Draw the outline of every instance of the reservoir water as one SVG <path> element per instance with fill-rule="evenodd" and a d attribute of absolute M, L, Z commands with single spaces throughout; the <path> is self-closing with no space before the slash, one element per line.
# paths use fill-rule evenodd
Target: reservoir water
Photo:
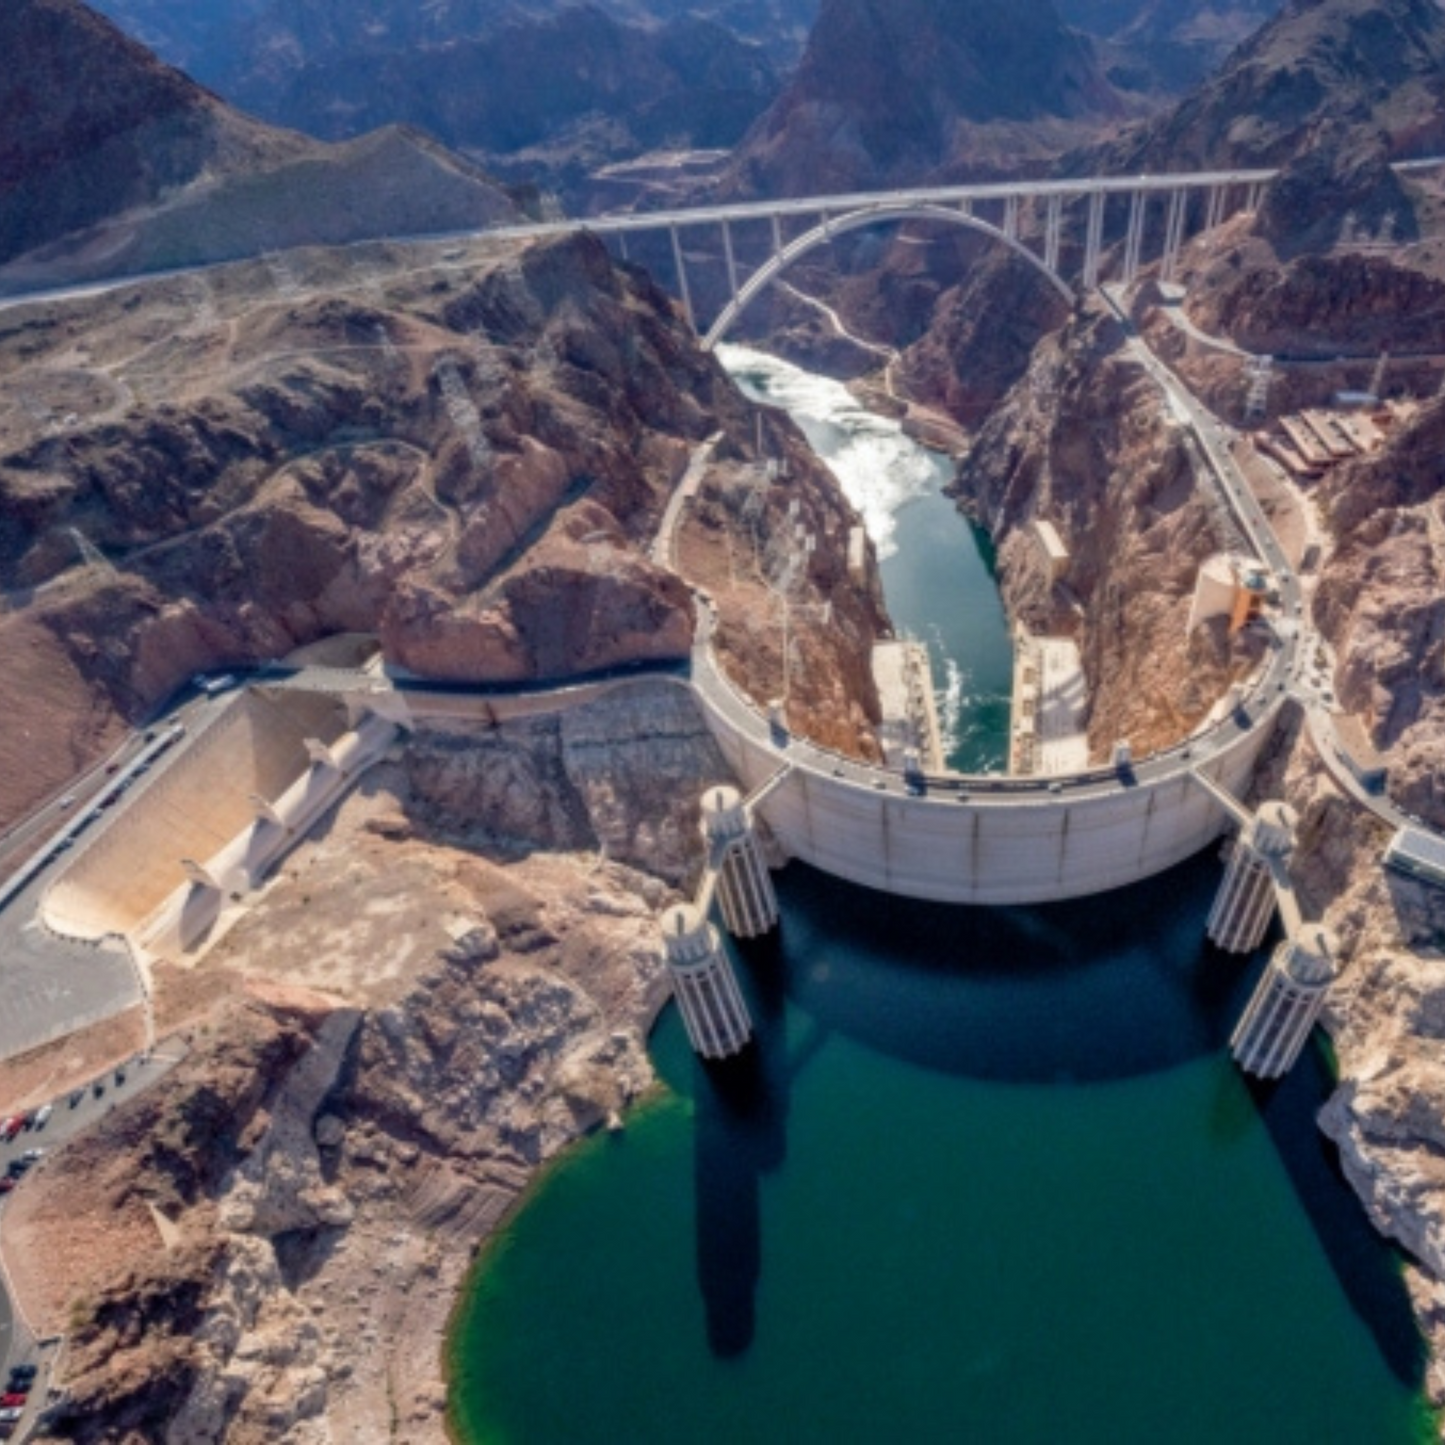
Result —
<path fill-rule="evenodd" d="M 747 396 L 789 411 L 817 454 L 831 467 L 876 546 L 888 609 L 900 634 L 927 642 L 947 765 L 961 772 L 982 772 L 1006 767 L 1012 675 L 1012 653 L 1006 617 L 993 577 L 993 552 L 986 533 L 970 525 L 942 490 L 954 473 L 949 460 L 910 441 L 898 423 L 865 410 L 840 382 L 811 374 L 765 353 L 722 344 L 717 355 Z"/>
<path fill-rule="evenodd" d="M 1203 941 L 1203 923 L 1220 865 L 1208 854 L 1119 894 L 1037 908 L 980 909 L 919 905 L 848 886 L 795 863 L 779 876 L 781 936 L 733 952 L 758 1030 L 754 1047 L 728 1065 L 703 1067 L 690 1055 L 676 1010 L 665 1011 L 651 1043 L 665 1087 L 616 1134 L 589 1138 L 552 1169 L 480 1259 L 459 1306 L 448 1347 L 453 1431 L 465 1445 L 849 1445 L 890 1441 L 983 1445 L 1414 1445 L 1432 1437 L 1421 1395 L 1422 1352 L 1394 1255 L 1372 1231 L 1312 1120 L 1330 1085 L 1323 1050 L 1311 1051 L 1282 1087 L 1250 1088 L 1226 1056 L 1225 1038 L 1264 961 L 1222 956 Z M 908 512 L 927 501 L 902 480 L 880 506 L 901 550 Z M 943 654 L 976 680 L 968 652 Z"/>

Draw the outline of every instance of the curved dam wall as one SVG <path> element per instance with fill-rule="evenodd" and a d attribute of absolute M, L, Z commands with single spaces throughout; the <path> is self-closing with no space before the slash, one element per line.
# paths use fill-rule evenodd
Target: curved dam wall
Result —
<path fill-rule="evenodd" d="M 1169 868 L 1208 845 L 1232 824 L 1228 815 L 1188 774 L 1193 765 L 1236 796 L 1247 791 L 1254 766 L 1272 734 L 1275 712 L 1263 708 L 1247 727 L 1228 720 L 1201 737 L 1141 764 L 1128 782 L 1109 772 L 1036 783 L 1022 787 L 999 780 L 957 778 L 918 797 L 907 792 L 899 775 L 829 755 L 796 738 L 780 744 L 761 717 L 710 670 L 709 683 L 694 690 L 724 756 L 748 789 L 758 788 L 789 761 L 794 769 L 769 794 L 759 810 L 786 853 L 834 875 L 888 893 L 941 902 L 1000 905 L 1064 899 L 1122 887 Z"/>

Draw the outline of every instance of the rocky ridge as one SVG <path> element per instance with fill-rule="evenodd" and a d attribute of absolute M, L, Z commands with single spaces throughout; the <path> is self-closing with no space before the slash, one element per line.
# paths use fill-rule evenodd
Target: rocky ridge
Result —
<path fill-rule="evenodd" d="M 1445 152 L 1445 102 L 1441 101 L 1445 61 L 1445 12 L 1432 0 L 1289 0 L 1269 22 L 1240 45 L 1217 71 L 1177 105 L 1111 141 L 1070 158 L 1066 169 L 1075 174 L 1155 172 L 1280 165 L 1310 150 L 1321 134 L 1347 135 L 1354 146 L 1378 142 L 1389 159 Z"/>
<path fill-rule="evenodd" d="M 336 148 L 251 120 L 166 65 L 77 0 L 15 0 L 0 12 L 0 52 L 15 58 L 0 77 L 0 263 L 9 289 L 205 262 L 307 243 L 339 244 L 370 236 L 484 226 L 518 214 L 512 199 L 485 175 L 413 132 L 394 129 Z"/>
<path fill-rule="evenodd" d="M 639 682 L 561 717 L 490 727 L 460 722 L 422 726 L 402 765 L 385 768 L 288 862 L 263 899 L 202 961 L 158 967 L 160 1023 L 192 1035 L 190 1054 L 162 1083 L 115 1114 L 108 1128 L 47 1163 L 5 1224 L 25 1299 L 70 1339 L 69 1394 L 56 1431 L 80 1442 L 119 1439 L 128 1431 L 172 1440 L 418 1442 L 442 1439 L 441 1332 L 471 1257 L 545 1161 L 640 1098 L 654 1084 L 644 1037 L 667 992 L 653 918 L 700 864 L 699 795 L 727 771 L 683 689 Z M 32 1271 L 22 1242 L 50 1220 L 61 1199 L 68 1222 L 65 1239 Z"/>
<path fill-rule="evenodd" d="M 11 676 L 51 675 L 77 683 L 41 754 L 15 773 L 7 809 L 19 810 L 60 783 L 110 733 L 106 718 L 138 719 L 196 669 L 271 659 L 333 631 L 379 632 L 389 659 L 429 676 L 454 679 L 560 678 L 631 662 L 686 659 L 695 619 L 687 587 L 646 555 L 671 488 L 714 430 L 718 465 L 746 463 L 756 442 L 752 411 L 647 280 L 614 267 L 598 241 L 580 236 L 549 244 L 488 246 L 443 261 L 440 248 L 292 257 L 283 276 L 260 264 L 82 303 L 13 309 L 0 322 L 0 368 L 20 381 L 0 408 L 0 575 L 12 601 L 0 627 L 30 664 Z M 767 429 L 790 450 L 799 496 L 837 498 L 836 485 L 785 422 Z M 861 631 L 818 640 L 848 677 L 860 673 L 844 655 L 871 642 Z M 38 707 L 19 691 L 6 701 L 24 734 Z M 83 566 L 77 533 L 104 556 L 107 566 Z M 864 681 L 860 717 L 877 708 Z"/>

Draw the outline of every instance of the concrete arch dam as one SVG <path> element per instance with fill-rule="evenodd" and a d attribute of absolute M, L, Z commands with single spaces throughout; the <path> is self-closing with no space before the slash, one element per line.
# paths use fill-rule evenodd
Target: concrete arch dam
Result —
<path fill-rule="evenodd" d="M 794 765 L 759 808 L 770 829 L 788 854 L 840 878 L 888 893 L 939 902 L 998 905 L 1043 902 L 1109 891 L 1163 871 L 1206 847 L 1229 827 L 1232 819 L 1195 780 L 1184 749 L 1127 784 L 1111 773 L 1086 774 L 1057 788 L 991 790 L 986 779 L 958 779 L 959 787 L 909 793 L 899 775 L 815 755 L 812 747 L 794 739 L 783 753 Z M 701 692 L 704 710 L 723 755 L 749 790 L 762 786 L 778 769 L 781 751 L 751 729 L 740 728 Z M 1208 754 L 1208 776 L 1230 793 L 1243 794 L 1272 729 L 1272 715 L 1246 726 L 1228 722 Z"/>
<path fill-rule="evenodd" d="M 800 738 L 779 734 L 761 710 L 720 673 L 710 649 L 712 615 L 706 608 L 688 675 L 653 669 L 558 688 L 446 688 L 396 682 L 388 712 L 412 728 L 432 719 L 496 724 L 587 705 L 614 690 L 650 685 L 686 688 L 744 790 L 756 796 L 756 810 L 786 853 L 837 877 L 892 894 L 942 902 L 994 905 L 1039 902 L 1093 894 L 1139 881 L 1190 857 L 1233 826 L 1234 819 L 1215 791 L 1199 784 L 1200 775 L 1227 794 L 1242 795 L 1273 730 L 1280 694 L 1275 665 L 1268 665 L 1234 710 L 1181 744 L 1125 772 L 1106 767 L 1062 778 L 946 777 L 927 779 L 922 792 L 910 792 L 901 773 L 840 756 Z M 377 679 L 368 675 L 363 686 L 373 706 Z"/>

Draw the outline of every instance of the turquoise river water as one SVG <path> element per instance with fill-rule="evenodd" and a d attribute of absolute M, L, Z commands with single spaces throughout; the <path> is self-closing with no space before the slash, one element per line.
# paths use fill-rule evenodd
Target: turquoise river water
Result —
<path fill-rule="evenodd" d="M 1264 959 L 1221 956 L 1201 936 L 1219 865 L 1208 853 L 1134 889 L 1038 908 L 968 909 L 891 900 L 792 864 L 778 879 L 784 920 L 779 937 L 733 951 L 758 1029 L 755 1047 L 727 1065 L 704 1067 L 691 1056 L 675 1009 L 665 1012 L 651 1042 L 666 1087 L 617 1134 L 589 1138 L 552 1169 L 480 1260 L 457 1311 L 450 1343 L 453 1431 L 468 1445 L 801 1445 L 805 1442 L 967 1442 L 979 1445 L 1414 1445 L 1431 1437 L 1420 1386 L 1423 1358 L 1394 1255 L 1372 1232 L 1312 1120 L 1330 1085 L 1322 1048 L 1276 1088 L 1251 1087 L 1228 1060 L 1224 1041 Z M 946 652 L 938 686 L 987 701 L 997 634 L 977 652 Z M 912 510 L 930 502 L 902 484 L 869 524 L 881 550 L 908 555 Z M 961 703 L 957 747 L 987 765 L 990 730 Z M 988 569 L 973 534 L 953 517 L 956 567 Z M 961 628 L 1003 625 L 995 610 Z"/>

